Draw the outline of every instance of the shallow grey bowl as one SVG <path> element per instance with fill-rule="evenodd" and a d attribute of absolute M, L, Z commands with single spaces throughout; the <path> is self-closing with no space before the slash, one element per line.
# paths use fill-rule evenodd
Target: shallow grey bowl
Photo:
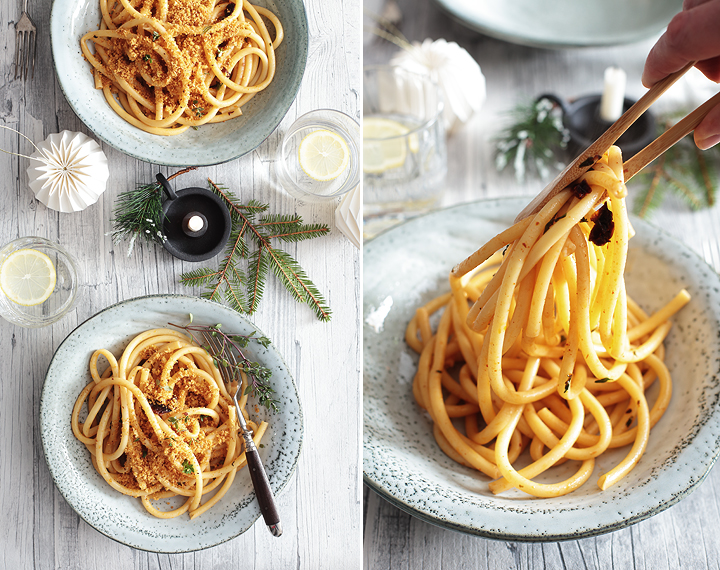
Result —
<path fill-rule="evenodd" d="M 684 286 L 693 298 L 673 319 L 673 327 L 666 341 L 666 361 L 673 378 L 674 391 L 668 411 L 652 429 L 647 450 L 636 468 L 622 481 L 603 492 L 597 486 L 598 477 L 620 461 L 630 448 L 621 448 L 601 456 L 589 481 L 577 491 L 560 498 L 536 499 L 515 490 L 495 496 L 487 489 L 488 477 L 454 463 L 436 446 L 429 417 L 415 404 L 411 387 L 417 357 L 404 343 L 404 330 L 416 307 L 449 288 L 447 275 L 453 265 L 511 224 L 517 213 L 527 204 L 527 198 L 482 201 L 440 211 L 414 219 L 377 237 L 364 246 L 364 480 L 376 491 L 398 507 L 422 519 L 447 528 L 503 540 L 550 541 L 582 538 L 616 530 L 658 513 L 687 496 L 704 478 L 720 453 L 720 277 L 694 253 L 647 222 L 632 219 L 637 234 L 631 241 L 626 277 L 629 294 L 645 309 L 652 312 L 667 302 Z M 556 481 L 569 476 L 574 468 L 570 463 L 552 469 L 548 476 Z"/>
<path fill-rule="evenodd" d="M 128 155 L 152 163 L 171 166 L 202 166 L 225 162 L 242 156 L 259 146 L 274 130 L 284 117 L 298 92 L 306 64 L 308 49 L 308 23 L 303 0 L 258 0 L 255 4 L 266 7 L 279 16 L 286 36 L 277 51 L 277 69 L 272 84 L 243 107 L 243 115 L 223 123 L 204 125 L 196 130 L 190 129 L 180 135 L 166 136 L 152 135 L 134 127 L 121 118 L 110 108 L 101 90 L 95 89 L 90 65 L 83 57 L 80 47 L 80 38 L 90 30 L 98 29 L 101 20 L 99 0 L 54 0 L 50 21 L 51 44 L 57 77 L 66 99 L 81 121 L 100 139 Z"/>
<path fill-rule="evenodd" d="M 52 477 L 65 500 L 86 522 L 102 533 L 124 544 L 143 550 L 167 553 L 189 552 L 220 544 L 248 530 L 261 515 L 247 468 L 241 469 L 224 497 L 203 515 L 191 521 L 187 515 L 171 519 L 156 519 L 144 509 L 139 499 L 123 495 L 111 488 L 92 466 L 90 454 L 72 432 L 70 418 L 75 400 L 85 385 L 91 381 L 88 367 L 90 357 L 96 349 L 104 347 L 118 355 L 135 335 L 149 329 L 166 327 L 170 323 L 188 324 L 189 314 L 193 314 L 195 324 L 222 324 L 225 331 L 247 334 L 258 330 L 248 320 L 232 309 L 204 299 L 179 295 L 152 295 L 128 300 L 106 308 L 77 327 L 58 347 L 47 372 L 40 403 L 40 427 L 44 452 Z M 251 340 L 247 349 L 247 356 L 272 370 L 271 385 L 275 392 L 280 411 L 272 414 L 262 407 L 257 408 L 255 419 L 268 421 L 269 426 L 259 451 L 276 498 L 290 481 L 300 455 L 303 433 L 303 416 L 296 385 L 282 357 L 272 344 L 266 348 Z"/>

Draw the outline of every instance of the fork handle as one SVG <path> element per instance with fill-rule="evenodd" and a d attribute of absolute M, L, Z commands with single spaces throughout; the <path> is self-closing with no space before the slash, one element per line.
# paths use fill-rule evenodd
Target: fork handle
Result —
<path fill-rule="evenodd" d="M 247 464 L 263 518 L 272 535 L 278 537 L 282 534 L 282 528 L 278 511 L 276 507 L 273 493 L 270 487 L 268 478 L 263 466 L 256 446 L 249 431 L 245 431 L 243 434 Z"/>

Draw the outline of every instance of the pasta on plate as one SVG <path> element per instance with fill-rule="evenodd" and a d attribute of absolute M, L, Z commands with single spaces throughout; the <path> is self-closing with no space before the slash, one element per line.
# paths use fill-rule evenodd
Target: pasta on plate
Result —
<path fill-rule="evenodd" d="M 614 468 L 598 477 L 598 485 L 603 490 L 619 481 L 636 466 L 645 449 L 652 428 L 666 411 L 672 392 L 672 382 L 664 361 L 663 341 L 671 327 L 669 318 L 691 299 L 684 289 L 651 317 L 626 294 L 624 279 L 628 242 L 633 233 L 626 210 L 621 153 L 613 146 L 588 173 L 550 200 L 537 214 L 516 222 L 451 270 L 450 291 L 419 308 L 406 329 L 406 342 L 421 355 L 412 388 L 418 404 L 431 414 L 436 442 L 451 459 L 491 477 L 490 490 L 498 494 L 514 487 L 536 497 L 556 497 L 575 490 L 590 478 L 597 457 L 608 450 L 630 446 L 628 453 Z M 553 466 L 568 461 L 578 462 L 574 474 L 561 482 L 537 479 Z M 430 316 L 443 311 L 434 333 Z M 649 402 L 646 393 L 656 383 L 654 401 Z"/>
<path fill-rule="evenodd" d="M 282 23 L 270 10 L 242 1 L 209 0 L 204 2 L 193 0 L 100 0 L 102 18 L 100 29 L 87 32 L 80 40 L 82 53 L 93 68 L 95 87 L 102 90 L 107 101 L 117 114 L 135 127 L 156 135 L 177 135 L 191 127 L 225 121 L 241 115 L 243 106 L 272 82 L 276 68 L 275 51 L 283 39 Z"/>
<path fill-rule="evenodd" d="M 187 512 L 191 518 L 199 516 L 218 502 L 231 486 L 238 470 L 246 465 L 234 403 L 211 356 L 182 333 L 169 329 L 153 329 L 136 336 L 127 346 L 119 359 L 106 349 L 98 349 L 92 355 L 89 366 L 92 380 L 80 393 L 74 406 L 71 419 L 73 434 L 90 450 L 94 467 L 109 485 L 121 493 L 140 498 L 148 513 L 160 518 L 177 517 Z M 152 501 L 176 496 L 184 499 L 180 506 L 166 510 L 156 507 Z M 259 424 L 247 419 L 257 446 L 267 429 L 266 421 Z M 238 401 L 243 413 L 247 402 L 245 376 Z M 102 356 L 110 365 L 101 373 L 98 367 Z M 81 413 L 86 403 L 86 419 L 81 422 Z M 203 495 L 217 491 L 202 504 Z"/>

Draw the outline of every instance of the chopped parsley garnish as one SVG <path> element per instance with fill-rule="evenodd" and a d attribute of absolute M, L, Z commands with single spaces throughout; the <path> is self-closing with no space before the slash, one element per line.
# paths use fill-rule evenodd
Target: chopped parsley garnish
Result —
<path fill-rule="evenodd" d="M 194 474 L 194 468 L 192 464 L 192 463 L 188 461 L 190 460 L 184 459 L 182 464 L 183 468 L 183 473 L 189 475 Z"/>

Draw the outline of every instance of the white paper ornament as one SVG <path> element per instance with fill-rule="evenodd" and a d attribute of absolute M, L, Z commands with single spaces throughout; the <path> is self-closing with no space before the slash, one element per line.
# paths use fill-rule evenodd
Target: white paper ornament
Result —
<path fill-rule="evenodd" d="M 37 145 L 37 150 L 30 157 L 30 165 L 27 170 L 30 187 L 38 200 L 49 208 L 63 212 L 75 212 L 83 210 L 97 201 L 105 189 L 109 174 L 107 158 L 96 141 L 79 132 L 64 131 L 49 136 L 46 140 Z"/>
<path fill-rule="evenodd" d="M 361 214 L 362 210 L 360 186 L 357 186 L 345 195 L 336 210 L 335 215 L 336 226 L 343 232 L 356 247 L 361 248 Z"/>
<path fill-rule="evenodd" d="M 429 74 L 438 84 L 443 94 L 445 105 L 443 115 L 445 126 L 448 132 L 469 121 L 472 116 L 480 110 L 486 98 L 486 82 L 479 65 L 466 50 L 455 43 L 441 39 L 434 41 L 427 39 L 422 44 L 416 43 L 400 52 L 391 60 L 391 64 L 419 74 Z"/>

